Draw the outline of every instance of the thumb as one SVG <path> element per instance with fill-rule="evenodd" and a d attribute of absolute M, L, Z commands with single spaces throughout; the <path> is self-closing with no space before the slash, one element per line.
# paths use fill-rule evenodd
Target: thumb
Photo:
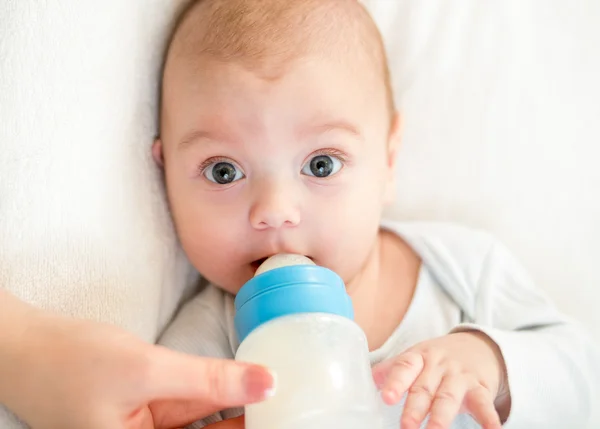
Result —
<path fill-rule="evenodd" d="M 149 380 L 150 390 L 150 400 L 161 399 L 188 399 L 202 402 L 220 409 L 239 406 L 262 401 L 273 392 L 274 380 L 272 375 L 268 369 L 257 365 L 239 362 L 232 360 L 198 357 L 172 351 L 159 346 L 153 346 L 154 351 L 151 355 L 151 372 Z"/>

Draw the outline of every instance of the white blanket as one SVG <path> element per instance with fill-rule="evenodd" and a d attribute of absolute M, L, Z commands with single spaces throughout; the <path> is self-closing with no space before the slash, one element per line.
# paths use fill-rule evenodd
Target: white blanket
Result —
<path fill-rule="evenodd" d="M 151 341 L 169 317 L 184 285 L 185 263 L 178 250 L 164 201 L 157 171 L 150 155 L 150 147 L 157 131 L 156 114 L 158 75 L 167 28 L 174 11 L 169 1 L 107 1 L 103 2 L 10 0 L 0 4 L 0 285 L 36 304 L 75 315 L 116 323 Z"/>
<path fill-rule="evenodd" d="M 600 269 L 600 168 L 600 3 L 596 0 L 514 0 L 492 1 L 470 0 L 451 1 L 441 0 L 366 0 L 386 35 L 397 95 L 405 114 L 405 138 L 398 169 L 398 202 L 390 214 L 393 218 L 450 220 L 488 229 L 500 237 L 525 264 L 535 279 L 558 303 L 563 310 L 585 322 L 600 342 Z"/>
<path fill-rule="evenodd" d="M 0 3 L 0 286 L 35 304 L 78 316 L 113 322 L 151 341 L 167 322 L 188 284 L 191 271 L 179 250 L 164 203 L 159 177 L 148 152 L 156 130 L 157 80 L 164 40 L 178 2 L 173 0 L 106 0 L 99 2 L 76 0 L 5 0 Z M 405 113 L 405 141 L 399 164 L 398 202 L 390 217 L 454 220 L 494 231 L 529 267 L 540 284 L 559 300 L 562 308 L 586 322 L 600 339 L 600 313 L 595 309 L 600 297 L 600 273 L 595 267 L 600 257 L 600 170 L 596 169 L 600 140 L 600 49 L 600 3 L 595 0 L 505 0 L 500 2 L 476 0 L 366 0 L 386 35 L 398 98 Z M 0 416 L 0 428 L 12 426 Z"/>

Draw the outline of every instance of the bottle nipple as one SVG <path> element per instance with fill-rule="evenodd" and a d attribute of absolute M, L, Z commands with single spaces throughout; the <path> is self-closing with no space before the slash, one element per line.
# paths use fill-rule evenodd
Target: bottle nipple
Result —
<path fill-rule="evenodd" d="M 315 265 L 315 263 L 309 258 L 305 256 L 297 254 L 277 254 L 272 256 L 267 259 L 260 265 L 255 274 L 254 277 L 274 269 L 283 267 L 287 266 L 300 265 Z"/>

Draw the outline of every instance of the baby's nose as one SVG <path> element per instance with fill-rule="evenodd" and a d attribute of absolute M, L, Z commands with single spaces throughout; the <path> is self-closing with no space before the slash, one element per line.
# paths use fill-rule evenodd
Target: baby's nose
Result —
<path fill-rule="evenodd" d="M 264 230 L 272 228 L 276 229 L 286 227 L 294 227 L 300 224 L 301 216 L 297 198 L 293 189 L 287 188 L 279 184 L 261 187 L 250 211 L 250 222 L 252 227 L 258 230 Z"/>

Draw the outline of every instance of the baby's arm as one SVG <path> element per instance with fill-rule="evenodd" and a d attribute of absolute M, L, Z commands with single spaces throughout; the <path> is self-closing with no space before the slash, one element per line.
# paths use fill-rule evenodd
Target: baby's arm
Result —
<path fill-rule="evenodd" d="M 467 330 L 471 328 L 483 331 L 498 344 L 506 364 L 511 401 L 508 421 L 504 427 L 508 429 L 527 429 L 536 427 L 553 428 L 586 428 L 594 422 L 598 426 L 598 415 L 594 415 L 600 403 L 600 351 L 583 329 L 560 313 L 535 286 L 527 274 L 506 249 L 499 243 L 494 242 L 484 264 L 475 291 L 474 324 L 461 326 L 456 330 Z"/>

